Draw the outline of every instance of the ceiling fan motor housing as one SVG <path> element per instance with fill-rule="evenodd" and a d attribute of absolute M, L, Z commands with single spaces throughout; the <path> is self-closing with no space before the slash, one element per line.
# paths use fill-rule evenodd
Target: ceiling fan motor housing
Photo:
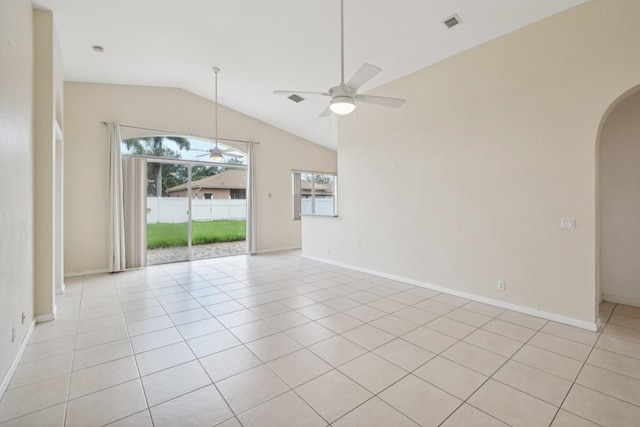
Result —
<path fill-rule="evenodd" d="M 354 98 L 356 94 L 356 90 L 351 88 L 350 87 L 343 84 L 336 86 L 329 89 L 329 94 L 331 95 L 332 99 L 339 97 L 347 97 L 352 99 Z"/>

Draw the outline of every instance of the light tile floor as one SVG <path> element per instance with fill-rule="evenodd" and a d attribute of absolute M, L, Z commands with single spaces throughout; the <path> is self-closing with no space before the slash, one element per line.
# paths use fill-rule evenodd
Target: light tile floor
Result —
<path fill-rule="evenodd" d="M 301 258 L 298 251 L 253 257 L 241 256 L 163 265 L 124 273 L 67 279 L 67 293 L 58 299 L 59 319 L 37 326 L 12 381 L 0 402 L 0 426 L 254 426 L 554 426 L 640 426 L 640 308 L 601 303 L 601 317 L 606 323 L 598 334 L 394 281 Z"/>

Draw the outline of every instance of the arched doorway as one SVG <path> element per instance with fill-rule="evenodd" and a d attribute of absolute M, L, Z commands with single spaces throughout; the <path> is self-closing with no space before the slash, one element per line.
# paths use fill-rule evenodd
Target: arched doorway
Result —
<path fill-rule="evenodd" d="M 636 87 L 623 95 L 611 106 L 601 125 L 598 152 L 598 175 L 599 261 L 600 295 L 605 301 L 640 306 L 640 263 L 638 257 L 640 251 L 640 87 Z"/>

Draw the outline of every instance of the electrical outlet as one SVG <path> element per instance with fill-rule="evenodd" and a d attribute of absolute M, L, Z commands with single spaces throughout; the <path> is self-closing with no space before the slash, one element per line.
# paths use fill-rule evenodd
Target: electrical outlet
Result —
<path fill-rule="evenodd" d="M 506 282 L 504 281 L 498 281 L 498 289 L 503 291 L 506 290 Z"/>

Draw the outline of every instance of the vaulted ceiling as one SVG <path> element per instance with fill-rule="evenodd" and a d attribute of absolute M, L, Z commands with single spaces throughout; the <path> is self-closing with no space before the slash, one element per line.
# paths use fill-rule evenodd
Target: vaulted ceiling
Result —
<path fill-rule="evenodd" d="M 35 0 L 33 6 L 53 11 L 63 56 L 65 81 L 73 81 L 171 87 L 176 87 L 214 100 L 214 77 L 212 67 L 219 67 L 218 99 L 221 104 L 271 124 L 318 144 L 336 149 L 336 134 L 329 132 L 331 118 L 317 118 L 328 103 L 328 97 L 309 97 L 298 105 L 283 96 L 272 95 L 275 89 L 325 92 L 340 81 L 340 0 Z M 381 67 L 383 71 L 363 87 L 361 93 L 584 2 L 580 0 L 345 0 L 345 75 L 347 79 L 365 62 Z M 449 29 L 441 22 L 456 13 L 463 23 Z M 105 52 L 97 53 L 91 48 L 95 45 L 103 46 Z"/>

